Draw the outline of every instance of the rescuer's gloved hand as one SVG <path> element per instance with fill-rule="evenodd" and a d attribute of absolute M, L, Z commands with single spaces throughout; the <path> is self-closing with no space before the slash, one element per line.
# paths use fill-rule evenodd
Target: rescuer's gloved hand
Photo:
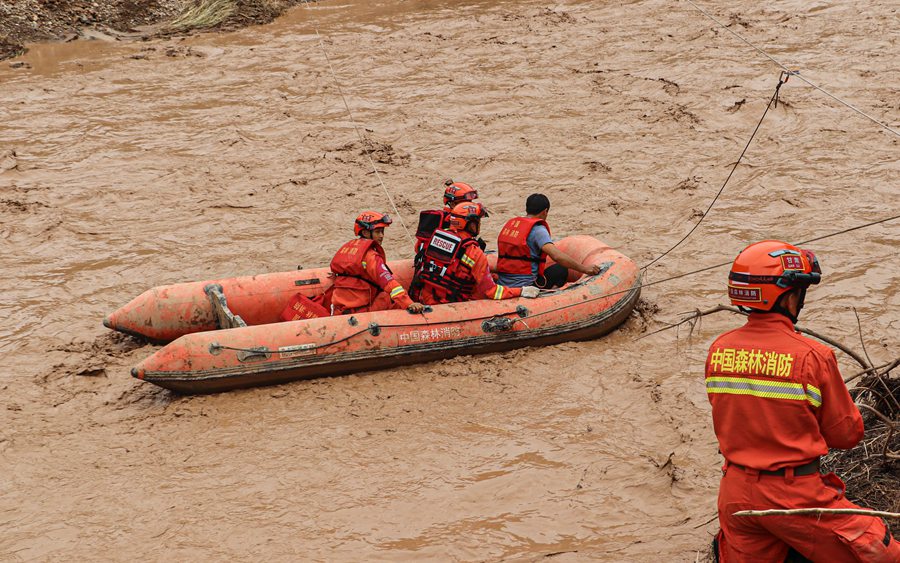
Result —
<path fill-rule="evenodd" d="M 481 250 L 484 251 L 486 248 L 487 244 L 482 238 L 478 237 L 476 241 Z"/>
<path fill-rule="evenodd" d="M 527 286 L 522 288 L 521 296 L 527 298 L 534 298 L 538 297 L 540 293 L 540 288 L 533 286 Z"/>

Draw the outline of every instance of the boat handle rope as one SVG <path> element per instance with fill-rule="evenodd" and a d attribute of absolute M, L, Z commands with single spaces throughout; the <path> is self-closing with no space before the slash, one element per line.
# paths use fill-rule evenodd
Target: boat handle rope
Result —
<path fill-rule="evenodd" d="M 247 348 L 239 347 L 235 347 L 224 345 L 218 342 L 213 342 L 209 344 L 209 352 L 213 355 L 217 355 L 223 350 L 229 350 L 257 355 L 274 352 L 264 346 Z M 341 343 L 371 330 L 370 326 L 374 325 L 380 331 L 380 329 L 376 323 L 372 323 L 369 327 L 358 331 L 335 341 L 323 344 L 317 344 L 309 347 L 309 350 L 315 350 L 335 345 Z"/>
<path fill-rule="evenodd" d="M 427 317 L 425 326 L 419 323 L 407 323 L 383 325 L 373 322 L 365 328 L 332 342 L 322 344 L 310 345 L 306 350 L 317 350 L 339 344 L 367 332 L 375 336 L 380 336 L 382 328 L 405 328 L 437 325 L 481 320 L 487 322 L 493 319 L 504 319 L 508 315 L 516 315 L 520 318 L 508 319 L 510 327 L 518 321 L 530 329 L 530 327 L 522 318 L 528 316 L 530 312 L 524 305 L 518 305 L 514 311 L 479 317 L 432 322 L 428 322 Z M 210 343 L 208 348 L 211 355 L 217 355 L 223 350 L 229 350 L 236 351 L 245 355 L 242 359 L 239 354 L 239 360 L 243 361 L 258 356 L 263 356 L 267 359 L 269 354 L 278 351 L 269 349 L 265 346 L 252 347 L 248 348 L 229 346 L 214 341 Z M 354 322 L 349 323 L 354 326 L 359 323 L 354 317 L 350 317 Z"/>

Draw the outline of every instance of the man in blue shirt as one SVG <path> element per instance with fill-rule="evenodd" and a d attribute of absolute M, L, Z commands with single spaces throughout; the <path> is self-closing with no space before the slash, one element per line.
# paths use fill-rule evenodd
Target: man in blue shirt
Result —
<path fill-rule="evenodd" d="M 566 285 L 569 268 L 587 275 L 595 275 L 600 273 L 600 265 L 585 266 L 561 250 L 552 242 L 549 226 L 546 221 L 550 206 L 549 198 L 542 194 L 531 194 L 526 201 L 526 216 L 514 218 L 507 222 L 498 238 L 498 246 L 499 256 L 497 266 L 500 284 L 509 287 L 521 287 L 533 285 L 543 289 L 549 289 Z M 544 268 L 548 256 L 556 263 L 549 267 Z"/>

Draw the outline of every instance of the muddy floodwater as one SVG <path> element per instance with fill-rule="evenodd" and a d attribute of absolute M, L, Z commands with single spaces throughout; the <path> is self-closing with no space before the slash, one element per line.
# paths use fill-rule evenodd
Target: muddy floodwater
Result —
<path fill-rule="evenodd" d="M 720 463 L 701 374 L 707 346 L 718 333 L 743 322 L 730 314 L 706 317 L 698 327 L 638 338 L 689 311 L 725 303 L 726 267 L 645 287 L 641 304 L 621 329 L 603 339 L 206 396 L 182 397 L 131 378 L 130 367 L 159 348 L 104 329 L 102 317 L 155 285 L 321 266 L 352 236 L 352 217 L 366 207 L 392 212 L 388 192 L 411 231 L 418 211 L 438 204 L 444 177 L 474 184 L 491 212 L 482 229 L 492 246 L 505 219 L 522 211 L 528 193 L 548 194 L 553 235 L 593 234 L 645 265 L 681 238 L 704 213 L 754 130 L 778 81 L 779 67 L 685 2 L 377 1 L 350 0 L 294 9 L 272 24 L 231 33 L 145 41 L 88 41 L 32 46 L 29 53 L 0 67 L 0 560 L 425 560 L 694 561 L 713 533 Z M 646 272 L 650 282 L 731 260 L 745 244 L 763 237 L 802 241 L 899 213 L 900 138 L 796 79 L 788 81 L 721 197 L 692 237 Z M 761 7 L 716 0 L 699 4 L 722 23 L 813 82 L 895 129 L 900 125 L 900 48 L 896 4 L 787 1 Z M 824 265 L 824 283 L 811 290 L 801 324 L 857 347 L 861 336 L 875 365 L 900 356 L 900 229 L 895 221 L 811 243 Z M 409 257 L 412 244 L 397 221 L 384 244 L 390 258 Z M 848 356 L 837 354 L 845 374 L 858 369 Z M 362 146 L 343 99 L 367 142 Z M 363 149 L 372 149 L 377 178 Z"/>

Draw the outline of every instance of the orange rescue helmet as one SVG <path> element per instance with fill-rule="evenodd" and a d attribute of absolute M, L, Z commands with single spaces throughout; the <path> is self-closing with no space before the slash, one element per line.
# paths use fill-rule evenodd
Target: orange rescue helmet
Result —
<path fill-rule="evenodd" d="M 444 181 L 445 189 L 443 199 L 444 205 L 451 209 L 461 202 L 472 201 L 478 198 L 477 190 L 468 184 L 460 182 L 454 182 L 450 179 Z"/>
<path fill-rule="evenodd" d="M 450 229 L 460 231 L 464 230 L 470 221 L 480 221 L 481 218 L 489 216 L 487 209 L 481 203 L 473 202 L 465 202 L 456 204 L 451 210 L 449 222 L 450 224 Z"/>
<path fill-rule="evenodd" d="M 736 258 L 729 273 L 728 294 L 732 304 L 762 311 L 771 311 L 781 295 L 795 288 L 807 289 L 811 284 L 818 284 L 821 279 L 821 270 L 817 259 L 812 251 L 804 250 L 783 241 L 766 240 L 749 245 Z"/>
<path fill-rule="evenodd" d="M 390 216 L 386 214 L 373 211 L 363 211 L 356 219 L 354 225 L 354 232 L 356 236 L 359 236 L 363 230 L 373 230 L 377 228 L 383 228 L 388 226 L 393 222 Z"/>

